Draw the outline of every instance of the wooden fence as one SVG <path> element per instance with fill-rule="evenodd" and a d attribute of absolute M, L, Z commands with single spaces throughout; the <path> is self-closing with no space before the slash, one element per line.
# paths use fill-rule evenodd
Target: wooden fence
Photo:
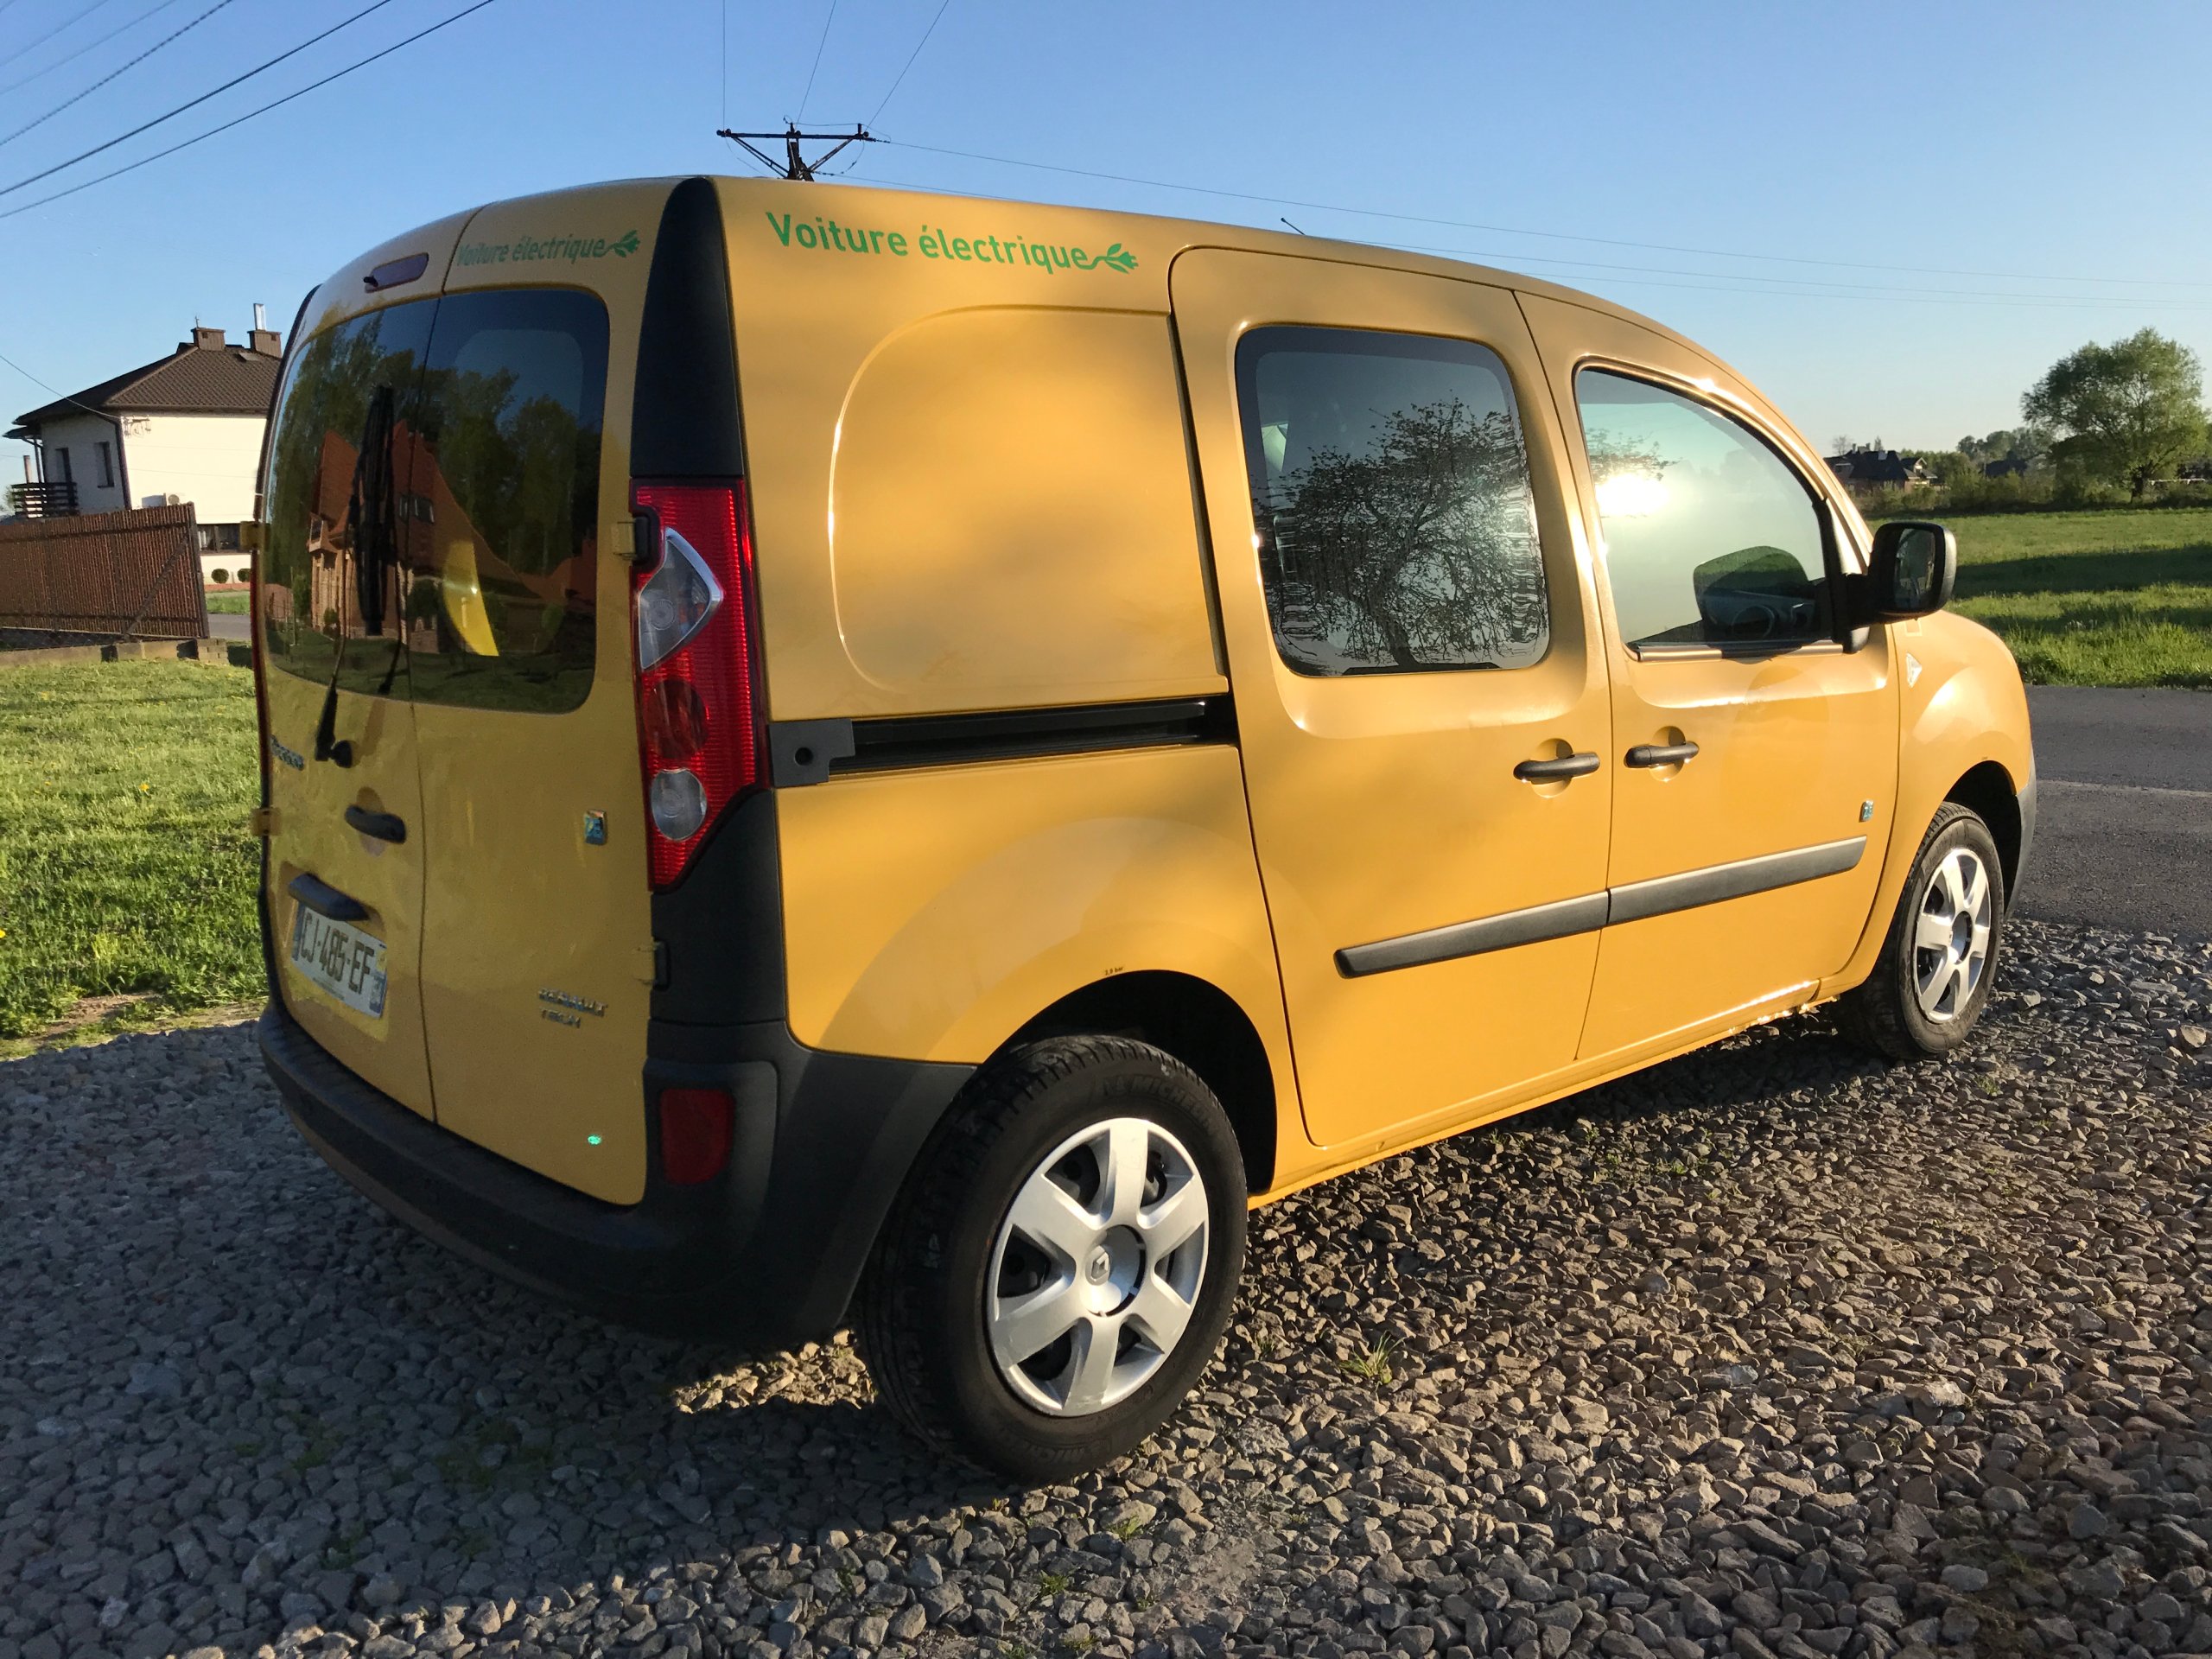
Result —
<path fill-rule="evenodd" d="M 197 639 L 208 637 L 194 509 L 189 504 L 65 518 L 17 520 L 0 524 L 0 628 L 63 631 L 112 636 Z"/>

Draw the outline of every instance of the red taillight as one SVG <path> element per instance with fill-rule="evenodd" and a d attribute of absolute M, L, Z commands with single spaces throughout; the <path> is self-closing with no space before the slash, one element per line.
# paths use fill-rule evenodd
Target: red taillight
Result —
<path fill-rule="evenodd" d="M 683 1088 L 663 1089 L 659 1096 L 661 1163 L 667 1180 L 675 1185 L 696 1185 L 712 1179 L 727 1166 L 733 1139 L 734 1103 L 730 1094 L 718 1088 Z"/>
<path fill-rule="evenodd" d="M 652 880 L 658 889 L 673 885 L 721 812 L 759 781 L 750 608 L 753 553 L 743 486 L 634 482 L 632 507 L 647 519 L 652 544 L 641 550 L 632 596 L 632 636 L 638 669 L 639 715 Z"/>

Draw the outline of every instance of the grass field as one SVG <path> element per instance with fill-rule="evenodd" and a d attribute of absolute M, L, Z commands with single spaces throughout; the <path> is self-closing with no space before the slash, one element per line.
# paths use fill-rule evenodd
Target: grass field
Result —
<path fill-rule="evenodd" d="M 207 594 L 206 598 L 207 610 L 213 614 L 247 614 L 249 608 L 250 594 L 244 591 L 229 591 Z"/>
<path fill-rule="evenodd" d="M 0 670 L 0 1053 L 17 1052 L 48 1033 L 78 1038 L 260 996 L 264 981 L 252 899 L 258 859 L 245 819 L 257 798 L 255 712 L 250 671 L 180 662 L 143 662 Z"/>
<path fill-rule="evenodd" d="M 1960 538 L 1961 566 L 1955 607 L 2002 634 L 2031 682 L 2056 684 L 2212 687 L 2212 510 L 2159 510 L 1962 516 L 1948 521 Z"/>

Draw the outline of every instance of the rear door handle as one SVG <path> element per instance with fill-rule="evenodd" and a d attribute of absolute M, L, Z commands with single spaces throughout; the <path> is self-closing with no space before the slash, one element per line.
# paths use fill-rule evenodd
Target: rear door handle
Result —
<path fill-rule="evenodd" d="M 1639 745 L 1630 747 L 1624 758 L 1625 764 L 1631 768 L 1646 768 L 1685 763 L 1697 757 L 1700 751 L 1699 745 L 1693 741 L 1668 745 Z"/>
<path fill-rule="evenodd" d="M 345 808 L 344 819 L 348 825 L 363 835 L 391 843 L 404 843 L 406 838 L 406 828 L 403 819 L 395 814 L 372 810 L 354 804 Z"/>
<path fill-rule="evenodd" d="M 1520 780 L 1534 783 L 1568 780 L 1594 772 L 1601 764 L 1599 755 L 1590 752 L 1580 752 L 1554 759 L 1523 760 L 1516 766 L 1513 775 Z"/>
<path fill-rule="evenodd" d="M 305 872 L 296 874 L 288 885 L 288 891 L 303 906 L 331 919 L 342 922 L 353 922 L 365 919 L 370 913 L 364 904 Z"/>

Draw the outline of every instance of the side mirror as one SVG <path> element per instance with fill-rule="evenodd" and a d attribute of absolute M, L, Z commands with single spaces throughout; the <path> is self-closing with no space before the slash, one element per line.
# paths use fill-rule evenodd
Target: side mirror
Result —
<path fill-rule="evenodd" d="M 1869 609 L 1875 619 L 1895 620 L 1923 616 L 1942 609 L 1952 599 L 1957 568 L 1957 543 L 1954 533 L 1942 524 L 1929 522 L 1894 521 L 1883 524 L 1875 531 L 1866 590 Z"/>

